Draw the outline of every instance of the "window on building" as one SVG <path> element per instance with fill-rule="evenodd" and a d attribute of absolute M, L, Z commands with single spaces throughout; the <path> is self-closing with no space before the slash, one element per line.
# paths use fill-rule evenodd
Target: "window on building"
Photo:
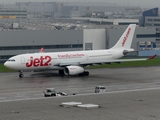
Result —
<path fill-rule="evenodd" d="M 152 19 L 148 19 L 148 21 L 154 21 Z"/>
<path fill-rule="evenodd" d="M 160 24 L 154 24 L 154 26 L 160 26 Z"/>
<path fill-rule="evenodd" d="M 145 23 L 145 26 L 152 26 L 152 24 L 150 23 Z"/>
<path fill-rule="evenodd" d="M 45 49 L 54 49 L 69 48 L 82 48 L 83 46 L 83 44 L 69 44 L 65 45 L 38 45 L 32 46 L 34 45 L 28 46 L 2 46 L 1 45 L 0 50 L 24 50 L 37 49 L 41 49 L 43 47 Z"/>
<path fill-rule="evenodd" d="M 0 59 L 5 59 L 5 60 L 10 58 L 11 57 L 16 56 L 14 55 L 2 55 L 1 54 Z"/>
<path fill-rule="evenodd" d="M 137 34 L 137 38 L 151 38 L 156 37 L 156 34 Z"/>
<path fill-rule="evenodd" d="M 160 37 L 160 33 L 156 33 L 156 37 Z"/>
<path fill-rule="evenodd" d="M 154 19 L 154 21 L 160 21 L 160 19 Z"/>

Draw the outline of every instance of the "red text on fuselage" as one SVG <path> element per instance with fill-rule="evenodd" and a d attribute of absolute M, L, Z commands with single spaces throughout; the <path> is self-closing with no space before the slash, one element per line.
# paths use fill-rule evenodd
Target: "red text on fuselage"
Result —
<path fill-rule="evenodd" d="M 52 63 L 50 63 L 51 61 L 51 57 L 49 56 L 40 56 L 40 58 L 33 58 L 31 55 L 30 60 L 31 61 L 26 63 L 26 67 L 30 67 L 35 66 L 33 67 L 44 66 L 48 66 Z"/>

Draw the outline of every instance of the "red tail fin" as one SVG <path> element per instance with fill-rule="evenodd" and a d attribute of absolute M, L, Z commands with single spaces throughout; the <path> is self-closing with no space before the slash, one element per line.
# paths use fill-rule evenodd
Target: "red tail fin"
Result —
<path fill-rule="evenodd" d="M 156 54 L 154 55 L 149 57 L 148 59 L 154 59 L 157 55 Z"/>

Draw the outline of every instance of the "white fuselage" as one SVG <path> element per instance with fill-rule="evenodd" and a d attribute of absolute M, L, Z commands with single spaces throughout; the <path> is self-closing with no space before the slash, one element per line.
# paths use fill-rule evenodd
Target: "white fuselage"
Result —
<path fill-rule="evenodd" d="M 58 70 L 60 69 L 64 69 L 64 67 L 62 67 L 56 66 L 59 64 L 65 62 L 83 62 L 87 61 L 104 60 L 114 60 L 122 57 L 123 56 L 123 50 L 125 49 L 111 49 L 107 50 L 98 50 L 82 51 L 64 52 L 47 52 L 41 53 L 23 54 L 12 57 L 7 61 L 6 60 L 5 66 L 15 70 L 37 70 L 54 69 Z"/>

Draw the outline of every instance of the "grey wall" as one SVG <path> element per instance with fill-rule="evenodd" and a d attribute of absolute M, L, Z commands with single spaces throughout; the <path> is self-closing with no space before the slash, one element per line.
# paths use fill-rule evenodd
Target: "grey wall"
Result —
<path fill-rule="evenodd" d="M 92 48 L 93 50 L 106 49 L 106 30 L 104 29 L 84 29 L 83 32 L 84 30 L 83 38 L 84 36 L 83 40 L 84 38 L 84 43 L 92 43 Z M 84 46 L 84 51 L 86 47 L 87 46 Z"/>
<path fill-rule="evenodd" d="M 79 43 L 83 44 L 83 31 L 81 30 L 49 30 L 43 31 L 45 30 L 23 30 L 18 30 L 16 31 L 0 31 L 0 46 L 6 46 L 11 45 L 15 46 L 24 45 L 32 45 L 34 40 L 35 42 L 35 44 L 38 45 L 61 44 L 71 44 L 69 43 L 77 44 L 77 40 L 79 39 Z"/>
<path fill-rule="evenodd" d="M 66 44 L 83 44 L 83 31 L 81 30 L 46 30 L 47 31 L 39 30 L 22 30 L 20 30 L 15 31 L 0 31 L 0 46 L 13 46 L 34 45 L 32 44 L 39 45 L 49 45 Z M 16 54 L 28 52 L 33 52 L 33 50 L 27 51 L 29 50 L 17 51 L 13 51 L 8 50 L 4 51 L 0 51 L 0 55 L 5 54 L 9 55 L 14 54 Z M 59 50 L 53 49 L 55 50 L 44 50 L 47 51 L 54 51 L 71 50 L 75 50 L 73 49 L 57 49 Z"/>

